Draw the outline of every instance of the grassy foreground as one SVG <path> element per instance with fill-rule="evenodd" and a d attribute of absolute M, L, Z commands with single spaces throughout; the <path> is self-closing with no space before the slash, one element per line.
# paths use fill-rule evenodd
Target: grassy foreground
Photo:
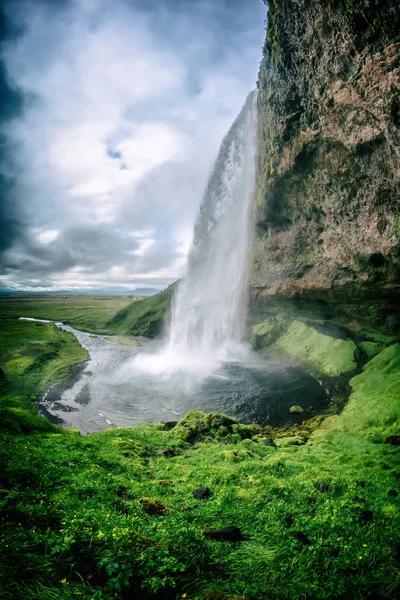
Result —
<path fill-rule="evenodd" d="M 193 411 L 175 426 L 144 424 L 135 428 L 121 428 L 82 437 L 76 431 L 60 429 L 35 416 L 30 400 L 48 379 L 52 359 L 42 358 L 34 379 L 26 363 L 18 362 L 28 348 L 38 348 L 44 339 L 65 348 L 79 348 L 73 338 L 49 325 L 11 322 L 1 331 L 2 347 L 7 341 L 5 399 L 16 420 L 3 422 L 0 443 L 1 546 L 0 587 L 2 600 L 108 599 L 115 598 L 226 600 L 245 598 L 263 600 L 397 598 L 400 591 L 400 557 L 399 452 L 395 444 L 400 431 L 400 343 L 388 347 L 373 358 L 351 382 L 352 395 L 341 415 L 306 423 L 292 431 L 276 431 L 256 425 L 244 426 L 229 417 Z M 204 532 L 228 526 L 240 527 L 241 538 L 234 541 L 211 540 Z M 209 497 L 197 500 L 192 493 L 201 486 L 209 488 Z"/>

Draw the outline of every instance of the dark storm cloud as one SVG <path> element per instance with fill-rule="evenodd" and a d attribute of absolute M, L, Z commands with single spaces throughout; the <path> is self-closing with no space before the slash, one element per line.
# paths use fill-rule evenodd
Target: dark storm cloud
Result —
<path fill-rule="evenodd" d="M 21 116 L 23 107 L 23 94 L 17 89 L 11 87 L 8 80 L 5 62 L 0 57 L 0 253 L 13 244 L 14 240 L 18 238 L 23 228 L 23 223 L 18 219 L 18 214 L 14 209 L 16 203 L 15 192 L 15 186 L 13 177 L 6 174 L 8 170 L 6 164 L 8 156 L 10 152 L 10 143 L 6 134 L 1 130 L 4 123 L 20 116 Z M 18 31 L 9 21 L 0 5 L 0 54 L 3 46 L 6 41 L 14 38 L 18 35 Z"/>
<path fill-rule="evenodd" d="M 0 287 L 35 288 L 96 287 L 106 285 L 154 285 L 164 287 L 181 275 L 190 241 L 193 222 L 209 172 L 221 140 L 254 83 L 262 46 L 264 10 L 262 0 L 118 0 L 6 0 L 3 4 L 3 17 L 0 39 L 0 253 Z"/>

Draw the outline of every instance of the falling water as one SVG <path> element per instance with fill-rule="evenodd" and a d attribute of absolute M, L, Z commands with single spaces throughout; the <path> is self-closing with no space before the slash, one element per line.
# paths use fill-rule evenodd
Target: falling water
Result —
<path fill-rule="evenodd" d="M 243 338 L 246 314 L 248 259 L 250 240 L 250 218 L 254 195 L 257 99 L 253 91 L 248 97 L 240 113 L 222 143 L 221 148 L 206 188 L 195 227 L 192 247 L 190 251 L 186 278 L 180 283 L 173 308 L 167 343 L 161 356 L 162 370 L 191 370 L 207 372 L 222 360 L 231 360 L 234 350 Z"/>

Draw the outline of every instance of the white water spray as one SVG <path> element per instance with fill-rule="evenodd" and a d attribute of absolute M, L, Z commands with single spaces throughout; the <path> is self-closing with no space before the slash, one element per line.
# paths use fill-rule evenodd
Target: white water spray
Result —
<path fill-rule="evenodd" d="M 142 356 L 149 370 L 169 372 L 185 371 L 206 376 L 223 361 L 232 360 L 243 337 L 247 305 L 247 279 L 251 230 L 250 226 L 255 184 L 255 166 L 257 99 L 256 92 L 251 92 L 248 97 L 243 108 L 223 141 L 205 192 L 195 226 L 192 246 L 189 254 L 186 278 L 180 283 L 173 306 L 171 323 L 166 344 L 159 356 Z"/>

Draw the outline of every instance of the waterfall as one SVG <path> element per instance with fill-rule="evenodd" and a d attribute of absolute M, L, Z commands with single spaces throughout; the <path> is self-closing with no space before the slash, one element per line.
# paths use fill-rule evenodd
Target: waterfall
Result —
<path fill-rule="evenodd" d="M 247 303 L 247 282 L 251 228 L 251 217 L 254 198 L 257 102 L 256 91 L 250 93 L 241 111 L 223 141 L 204 194 L 195 226 L 192 245 L 189 254 L 186 278 L 180 282 L 173 305 L 171 321 L 165 345 L 158 364 L 159 370 L 167 371 L 186 370 L 207 374 L 222 361 L 231 360 L 244 334 Z"/>

